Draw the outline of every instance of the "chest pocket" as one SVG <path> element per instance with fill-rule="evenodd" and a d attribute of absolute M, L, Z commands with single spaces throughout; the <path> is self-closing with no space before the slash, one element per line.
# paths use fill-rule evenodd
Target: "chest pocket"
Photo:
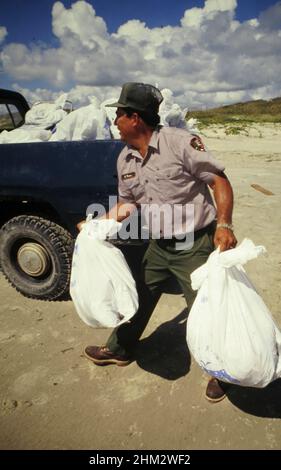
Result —
<path fill-rule="evenodd" d="M 124 189 L 127 193 L 131 193 L 134 197 L 136 201 L 138 203 L 143 196 L 144 194 L 144 187 L 137 178 L 131 178 L 133 179 L 129 179 L 122 182 L 122 185 Z"/>
<path fill-rule="evenodd" d="M 182 168 L 180 166 L 175 168 L 169 168 L 158 170 L 155 176 L 156 181 L 157 185 L 163 194 L 169 196 L 174 196 L 183 181 L 184 176 Z"/>

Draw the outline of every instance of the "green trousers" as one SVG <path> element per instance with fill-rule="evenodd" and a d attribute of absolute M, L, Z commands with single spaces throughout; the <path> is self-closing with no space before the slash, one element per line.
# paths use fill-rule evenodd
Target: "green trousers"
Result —
<path fill-rule="evenodd" d="M 203 229 L 195 232 L 194 243 L 191 249 L 178 250 L 174 240 L 151 240 L 142 260 L 139 273 L 133 273 L 136 281 L 139 297 L 139 307 L 137 313 L 133 316 L 131 320 L 114 329 L 107 342 L 106 346 L 113 352 L 120 355 L 130 355 L 134 350 L 138 341 L 142 334 L 151 316 L 163 290 L 163 287 L 172 276 L 176 278 L 184 294 L 189 311 L 196 296 L 196 292 L 191 289 L 190 273 L 206 262 L 208 257 L 214 248 L 213 242 L 214 230 L 214 223 Z"/>

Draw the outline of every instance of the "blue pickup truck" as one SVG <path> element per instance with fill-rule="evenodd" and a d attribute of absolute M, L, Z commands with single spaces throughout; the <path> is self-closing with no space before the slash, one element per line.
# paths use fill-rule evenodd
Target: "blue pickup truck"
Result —
<path fill-rule="evenodd" d="M 100 141 L 52 142 L 5 144 L 0 144 L 0 265 L 5 276 L 12 285 L 25 296 L 37 299 L 47 300 L 64 299 L 68 292 L 74 239 L 77 234 L 76 223 L 85 218 L 86 208 L 92 203 L 99 203 L 108 208 L 108 195 L 117 195 L 116 159 L 124 144 L 117 140 Z M 0 89 L 0 130 L 16 128 L 24 122 L 24 116 L 29 108 L 27 103 L 21 94 Z"/>

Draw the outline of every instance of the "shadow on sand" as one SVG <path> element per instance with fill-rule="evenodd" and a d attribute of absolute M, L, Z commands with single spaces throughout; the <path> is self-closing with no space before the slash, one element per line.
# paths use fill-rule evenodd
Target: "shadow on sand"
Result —
<path fill-rule="evenodd" d="M 183 310 L 177 317 L 160 325 L 150 336 L 140 341 L 136 351 L 136 362 L 141 368 L 149 372 L 160 376 L 169 380 L 175 380 L 187 374 L 190 369 L 190 356 L 186 341 L 186 323 L 187 311 Z"/>
<path fill-rule="evenodd" d="M 232 385 L 227 393 L 227 397 L 232 404 L 246 413 L 260 417 L 269 418 L 281 418 L 281 379 L 278 379 L 267 386 L 266 388 L 260 389 L 248 387 L 241 387 L 234 385 Z"/>

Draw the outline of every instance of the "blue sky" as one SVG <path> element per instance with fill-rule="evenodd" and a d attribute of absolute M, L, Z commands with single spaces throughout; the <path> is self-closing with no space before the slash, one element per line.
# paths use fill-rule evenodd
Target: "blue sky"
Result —
<path fill-rule="evenodd" d="M 195 106 L 207 106 L 263 97 L 267 98 L 280 95 L 280 78 L 281 2 L 266 0 L 192 0 L 144 0 L 140 2 L 100 0 L 79 1 L 65 0 L 58 2 L 51 0 L 1 0 L 0 19 L 0 86 L 24 91 L 29 100 L 54 97 L 63 91 L 70 91 L 81 103 L 85 94 L 95 94 L 101 99 L 117 93 L 123 81 L 143 81 L 157 83 L 160 88 L 167 87 L 174 92 L 176 100 L 182 104 L 190 102 Z"/>
<path fill-rule="evenodd" d="M 107 25 L 109 32 L 115 32 L 120 25 L 131 19 L 138 19 L 145 22 L 150 27 L 160 26 L 168 24 L 174 26 L 178 24 L 186 9 L 194 7 L 202 7 L 205 0 L 143 0 L 139 1 L 125 0 L 93 0 L 88 1 L 94 8 L 98 16 L 102 16 Z M 1 0 L 0 20 L 0 24 L 6 26 L 9 32 L 9 40 L 13 41 L 26 43 L 38 40 L 50 42 L 54 39 L 52 34 L 51 19 L 51 11 L 55 0 Z M 274 0 L 239 0 L 236 12 L 238 20 L 247 20 L 259 16 L 260 13 L 277 2 Z M 69 8 L 74 1 L 72 0 L 61 0 L 65 7 Z"/>

